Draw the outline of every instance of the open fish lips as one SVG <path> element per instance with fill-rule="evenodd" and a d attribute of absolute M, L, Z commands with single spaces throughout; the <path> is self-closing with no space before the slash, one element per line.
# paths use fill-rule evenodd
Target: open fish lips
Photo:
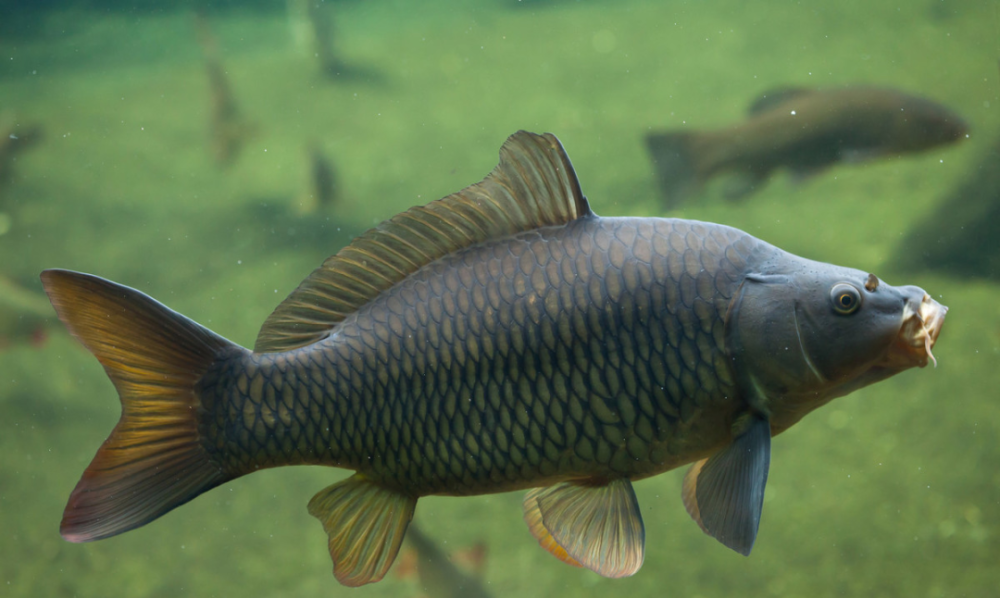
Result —
<path fill-rule="evenodd" d="M 755 396 L 752 402 L 773 415 L 772 424 L 775 432 L 781 431 L 815 408 L 832 399 L 914 367 L 923 367 L 934 360 L 932 351 L 948 309 L 930 297 L 923 289 L 915 286 L 894 287 L 865 272 L 801 258 L 771 247 L 772 255 L 753 273 L 747 276 L 732 303 L 727 323 L 731 350 L 738 372 Z"/>

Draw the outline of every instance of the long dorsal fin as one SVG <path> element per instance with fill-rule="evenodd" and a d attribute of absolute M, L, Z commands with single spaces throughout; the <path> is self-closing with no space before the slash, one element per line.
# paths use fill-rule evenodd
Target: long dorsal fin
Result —
<path fill-rule="evenodd" d="M 563 224 L 589 214 L 590 210 L 569 159 L 557 138 L 549 133 L 541 135 L 520 131 L 510 137 L 501 148 L 499 165 L 481 182 L 424 206 L 417 206 L 395 216 L 363 234 L 335 255 L 329 258 L 280 304 L 264 323 L 255 344 L 254 352 L 279 352 L 306 346 L 326 337 L 334 326 L 360 307 L 422 267 L 450 253 L 487 241 L 542 227 Z"/>

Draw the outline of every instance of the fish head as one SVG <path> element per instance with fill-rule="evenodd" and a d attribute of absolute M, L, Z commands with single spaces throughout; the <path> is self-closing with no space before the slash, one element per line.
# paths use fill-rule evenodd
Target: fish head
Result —
<path fill-rule="evenodd" d="M 865 272 L 811 261 L 784 254 L 784 265 L 767 273 L 748 275 L 731 307 L 728 328 L 731 353 L 740 374 L 768 399 L 820 405 L 829 400 L 913 367 L 923 367 L 934 360 L 932 349 L 941 330 L 947 309 L 917 286 L 892 286 Z"/>
<path fill-rule="evenodd" d="M 969 131 L 969 126 L 960 116 L 951 110 L 937 103 L 923 98 L 909 97 L 895 115 L 890 143 L 897 151 L 910 151 L 921 150 L 956 142 L 966 137 Z"/>

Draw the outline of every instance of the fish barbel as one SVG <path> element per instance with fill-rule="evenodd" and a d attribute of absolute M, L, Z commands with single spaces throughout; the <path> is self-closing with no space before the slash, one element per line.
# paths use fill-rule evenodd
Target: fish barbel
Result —
<path fill-rule="evenodd" d="M 483 181 L 436 202 L 412 208 L 362 235 L 312 273 L 266 320 L 253 351 L 246 350 L 130 288 L 87 274 L 47 269 L 41 279 L 62 322 L 103 364 L 121 397 L 122 417 L 70 495 L 60 532 L 73 543 L 102 539 L 143 525 L 217 485 L 262 468 L 307 463 L 353 469 L 356 474 L 317 493 L 308 510 L 324 524 L 337 580 L 351 587 L 380 580 L 392 564 L 421 495 L 462 496 L 525 489 L 524 518 L 541 545 L 564 561 L 610 577 L 633 575 L 643 563 L 645 531 L 631 482 L 693 462 L 684 480 L 683 503 L 700 528 L 734 550 L 749 555 L 757 533 L 770 459 L 770 439 L 831 399 L 915 366 L 926 366 L 947 310 L 916 286 L 892 287 L 868 273 L 800 258 L 728 226 L 679 219 L 598 217 L 591 211 L 567 156 L 555 136 L 518 132 L 503 145 L 500 163 Z"/>

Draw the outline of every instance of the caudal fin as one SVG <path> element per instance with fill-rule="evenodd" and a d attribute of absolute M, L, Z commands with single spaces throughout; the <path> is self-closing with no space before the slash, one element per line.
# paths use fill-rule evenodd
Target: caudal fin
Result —
<path fill-rule="evenodd" d="M 203 409 L 195 386 L 212 364 L 226 353 L 242 349 L 140 292 L 91 275 L 61 270 L 45 270 L 40 278 L 54 308 L 71 333 L 98 358 L 118 391 L 122 405 L 121 418 L 73 490 L 63 516 L 60 532 L 70 542 L 85 542 L 109 537 L 145 524 L 232 477 L 212 459 L 200 441 L 198 419 Z"/>
<path fill-rule="evenodd" d="M 673 132 L 660 134 L 650 134 L 646 136 L 646 144 L 655 169 L 659 187 L 668 208 L 677 207 L 684 199 L 699 192 L 705 181 L 706 174 L 700 163 L 697 144 L 698 134 L 691 132 Z"/>

